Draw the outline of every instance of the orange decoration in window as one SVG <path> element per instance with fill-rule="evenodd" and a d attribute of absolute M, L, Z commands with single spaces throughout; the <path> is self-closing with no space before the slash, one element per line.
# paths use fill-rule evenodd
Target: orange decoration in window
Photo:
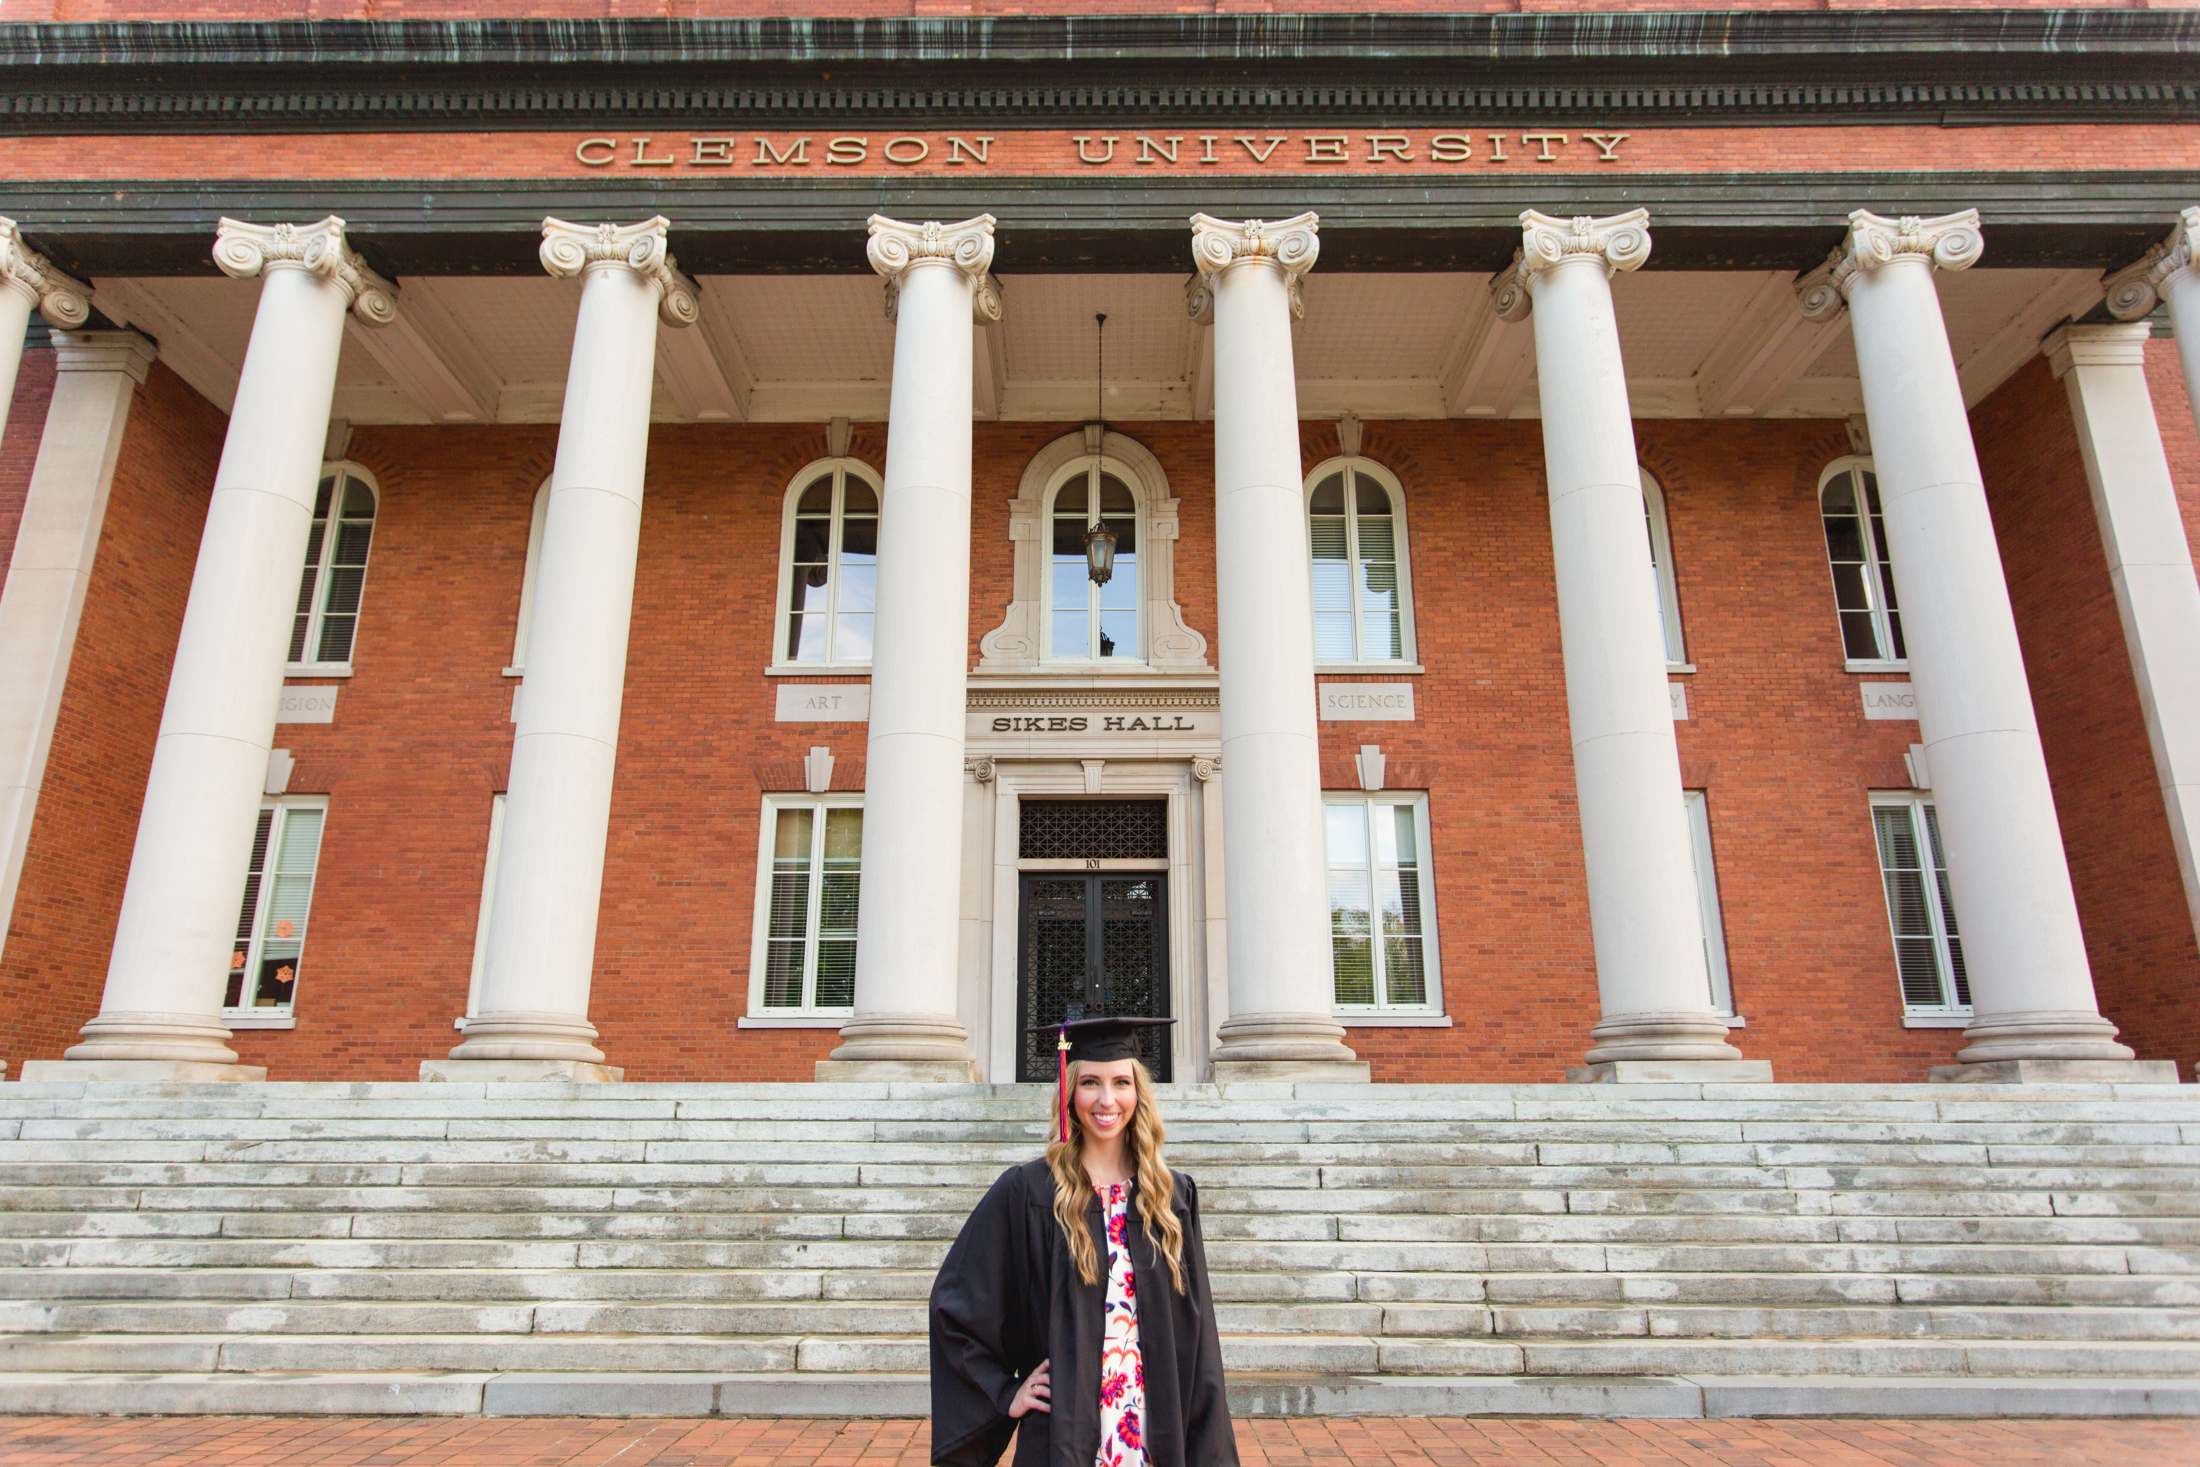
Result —
<path fill-rule="evenodd" d="M 280 938 L 287 938 L 291 936 L 293 931 L 293 925 L 288 919 L 277 921 L 275 928 L 275 935 Z"/>
<path fill-rule="evenodd" d="M 246 961 L 246 954 L 241 951 L 233 953 L 231 964 L 232 969 L 242 968 Z"/>
<path fill-rule="evenodd" d="M 278 984 L 287 984 L 293 981 L 295 974 L 295 968 L 289 965 L 284 965 L 276 970 L 275 979 Z"/>

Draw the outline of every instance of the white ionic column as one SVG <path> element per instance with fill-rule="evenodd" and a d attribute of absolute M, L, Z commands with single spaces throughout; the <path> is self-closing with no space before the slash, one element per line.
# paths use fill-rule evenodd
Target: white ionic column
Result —
<path fill-rule="evenodd" d="M 2168 307 L 2191 411 L 2200 425 L 2200 275 L 2194 274 L 2194 240 L 2200 236 L 2200 206 L 2185 209 L 2170 234 L 2137 263 L 2113 274 L 2104 283 L 2108 310 L 2120 320 L 2133 322 L 2153 312 L 2158 301 Z"/>
<path fill-rule="evenodd" d="M 347 309 L 378 325 L 395 319 L 395 293 L 345 246 L 343 221 L 332 217 L 310 225 L 259 226 L 222 219 L 213 255 L 225 274 L 264 278 L 181 628 L 99 1014 L 64 1060 L 26 1063 L 25 1078 L 259 1079 L 265 1070 L 238 1066 L 220 1010 L 276 719 L 297 595 L 294 569 L 304 562 Z"/>
<path fill-rule="evenodd" d="M 1613 272 L 1638 268 L 1651 251 L 1645 210 L 1608 217 L 1561 219 L 1530 210 L 1522 214 L 1523 246 L 1512 269 L 1492 281 L 1497 311 L 1508 320 L 1532 313 L 1569 719 L 1601 1012 L 1584 1065 L 1567 1071 L 1579 1081 L 1649 1081 L 1698 1078 L 1771 1079 L 1769 1063 L 1743 1060 L 1711 1002 L 1639 469 L 1610 282 Z"/>
<path fill-rule="evenodd" d="M 154 358 L 153 344 L 133 331 L 55 333 L 58 369 L 0 602 L 0 950 L 4 950 L 4 921 L 12 911 L 119 451 L 136 386 L 143 382 Z"/>
<path fill-rule="evenodd" d="M 2132 1054 L 2098 1008 L 2011 605 L 1963 398 L 1933 279 L 1934 268 L 1965 269 L 1981 257 L 1983 242 L 1975 209 L 1932 219 L 1889 219 L 1859 210 L 1835 259 L 1834 280 L 1849 309 L 1917 706 L 1975 1015 L 1957 1065 L 1933 1070 L 1938 1079 L 2039 1079 L 2043 1062 L 2130 1061 Z M 2102 1073 L 2132 1079 L 2131 1066 L 2111 1065 Z"/>
<path fill-rule="evenodd" d="M 637 225 L 580 225 L 546 218 L 539 258 L 550 275 L 583 282 L 536 581 L 478 1006 L 447 1060 L 422 1062 L 421 1079 L 618 1081 L 624 1072 L 606 1065 L 588 1015 L 639 541 L 658 324 L 691 325 L 699 315 L 695 286 L 678 272 L 668 249 L 669 221 L 660 215 Z"/>
<path fill-rule="evenodd" d="M 2200 585 L 2145 372 L 2145 348 L 2151 328 L 2138 324 L 2067 325 L 2042 343 L 2052 368 L 2066 388 L 2191 918 L 2200 932 Z"/>
<path fill-rule="evenodd" d="M 1291 323 L 1302 311 L 1299 280 L 1318 258 L 1318 216 L 1308 213 L 1271 224 L 1194 216 L 1192 250 L 1203 289 L 1192 301 L 1197 317 L 1213 312 L 1217 615 L 1219 636 L 1223 827 L 1229 1014 L 1218 1027 L 1213 1062 L 1215 1080 L 1362 1081 L 1370 1066 L 1357 1060 L 1336 1020 L 1316 707 L 1310 555 L 1306 528 Z"/>
<path fill-rule="evenodd" d="M 1000 299 L 990 276 L 994 219 L 984 215 L 958 223 L 909 225 L 874 215 L 869 222 L 868 261 L 887 282 L 887 309 L 895 324 L 895 348 L 879 543 L 853 1016 L 840 1028 L 841 1044 L 814 1069 L 818 1081 L 974 1081 L 979 1071 L 957 1012 L 968 644 L 974 322 L 1000 318 Z"/>
<path fill-rule="evenodd" d="M 4 434 L 8 409 L 12 401 L 30 312 L 35 306 L 51 326 L 67 329 L 81 326 L 89 319 L 89 289 L 53 268 L 44 257 L 26 247 L 14 220 L 0 216 L 0 434 Z M 0 917 L 8 908 L 0 905 Z"/>

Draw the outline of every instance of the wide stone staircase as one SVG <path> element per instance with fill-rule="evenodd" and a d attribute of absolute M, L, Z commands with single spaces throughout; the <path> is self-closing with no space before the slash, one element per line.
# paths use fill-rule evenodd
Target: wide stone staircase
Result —
<path fill-rule="evenodd" d="M 1245 1414 L 2200 1414 L 2200 1087 L 2142 1086 L 1164 1086 L 1172 1162 L 1198 1177 L 1234 1408 Z M 1050 1091 L 1015 1086 L 473 1085 L 469 1084 L 0 1085 L 0 1409 L 18 1412 L 231 1412 L 923 1415 L 925 1302 L 934 1268 L 984 1186 L 1042 1145 Z"/>

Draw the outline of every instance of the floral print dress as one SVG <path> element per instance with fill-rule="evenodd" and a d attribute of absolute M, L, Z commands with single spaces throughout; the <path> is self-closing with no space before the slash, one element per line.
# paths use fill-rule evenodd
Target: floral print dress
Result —
<path fill-rule="evenodd" d="M 1144 1381 L 1137 1322 L 1136 1282 L 1127 1246 L 1129 1186 L 1119 1184 L 1096 1188 L 1103 1203 L 1108 1254 L 1100 1396 L 1100 1440 L 1095 1467 L 1144 1467 Z"/>

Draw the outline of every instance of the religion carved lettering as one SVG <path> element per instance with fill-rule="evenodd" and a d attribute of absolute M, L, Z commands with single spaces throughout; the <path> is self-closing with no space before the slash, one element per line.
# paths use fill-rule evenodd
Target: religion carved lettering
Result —
<path fill-rule="evenodd" d="M 1387 170 L 1556 164 L 1590 168 L 1624 163 L 1621 150 L 1635 135 L 1619 131 L 1486 133 L 1487 148 L 1477 151 L 1471 130 L 1400 129 L 1361 133 L 1295 132 L 1238 135 L 1167 131 L 1131 134 L 1032 132 L 1013 135 L 904 134 L 877 141 L 866 135 L 820 136 L 794 133 L 589 136 L 571 144 L 574 162 L 589 169 L 712 169 L 738 166 L 792 171 L 813 166 L 920 168 L 968 167 L 1019 175 L 1041 174 L 1062 169 L 1183 169 L 1224 166 L 1261 171 Z M 1521 150 L 1509 152 L 1506 144 L 1517 137 Z"/>

